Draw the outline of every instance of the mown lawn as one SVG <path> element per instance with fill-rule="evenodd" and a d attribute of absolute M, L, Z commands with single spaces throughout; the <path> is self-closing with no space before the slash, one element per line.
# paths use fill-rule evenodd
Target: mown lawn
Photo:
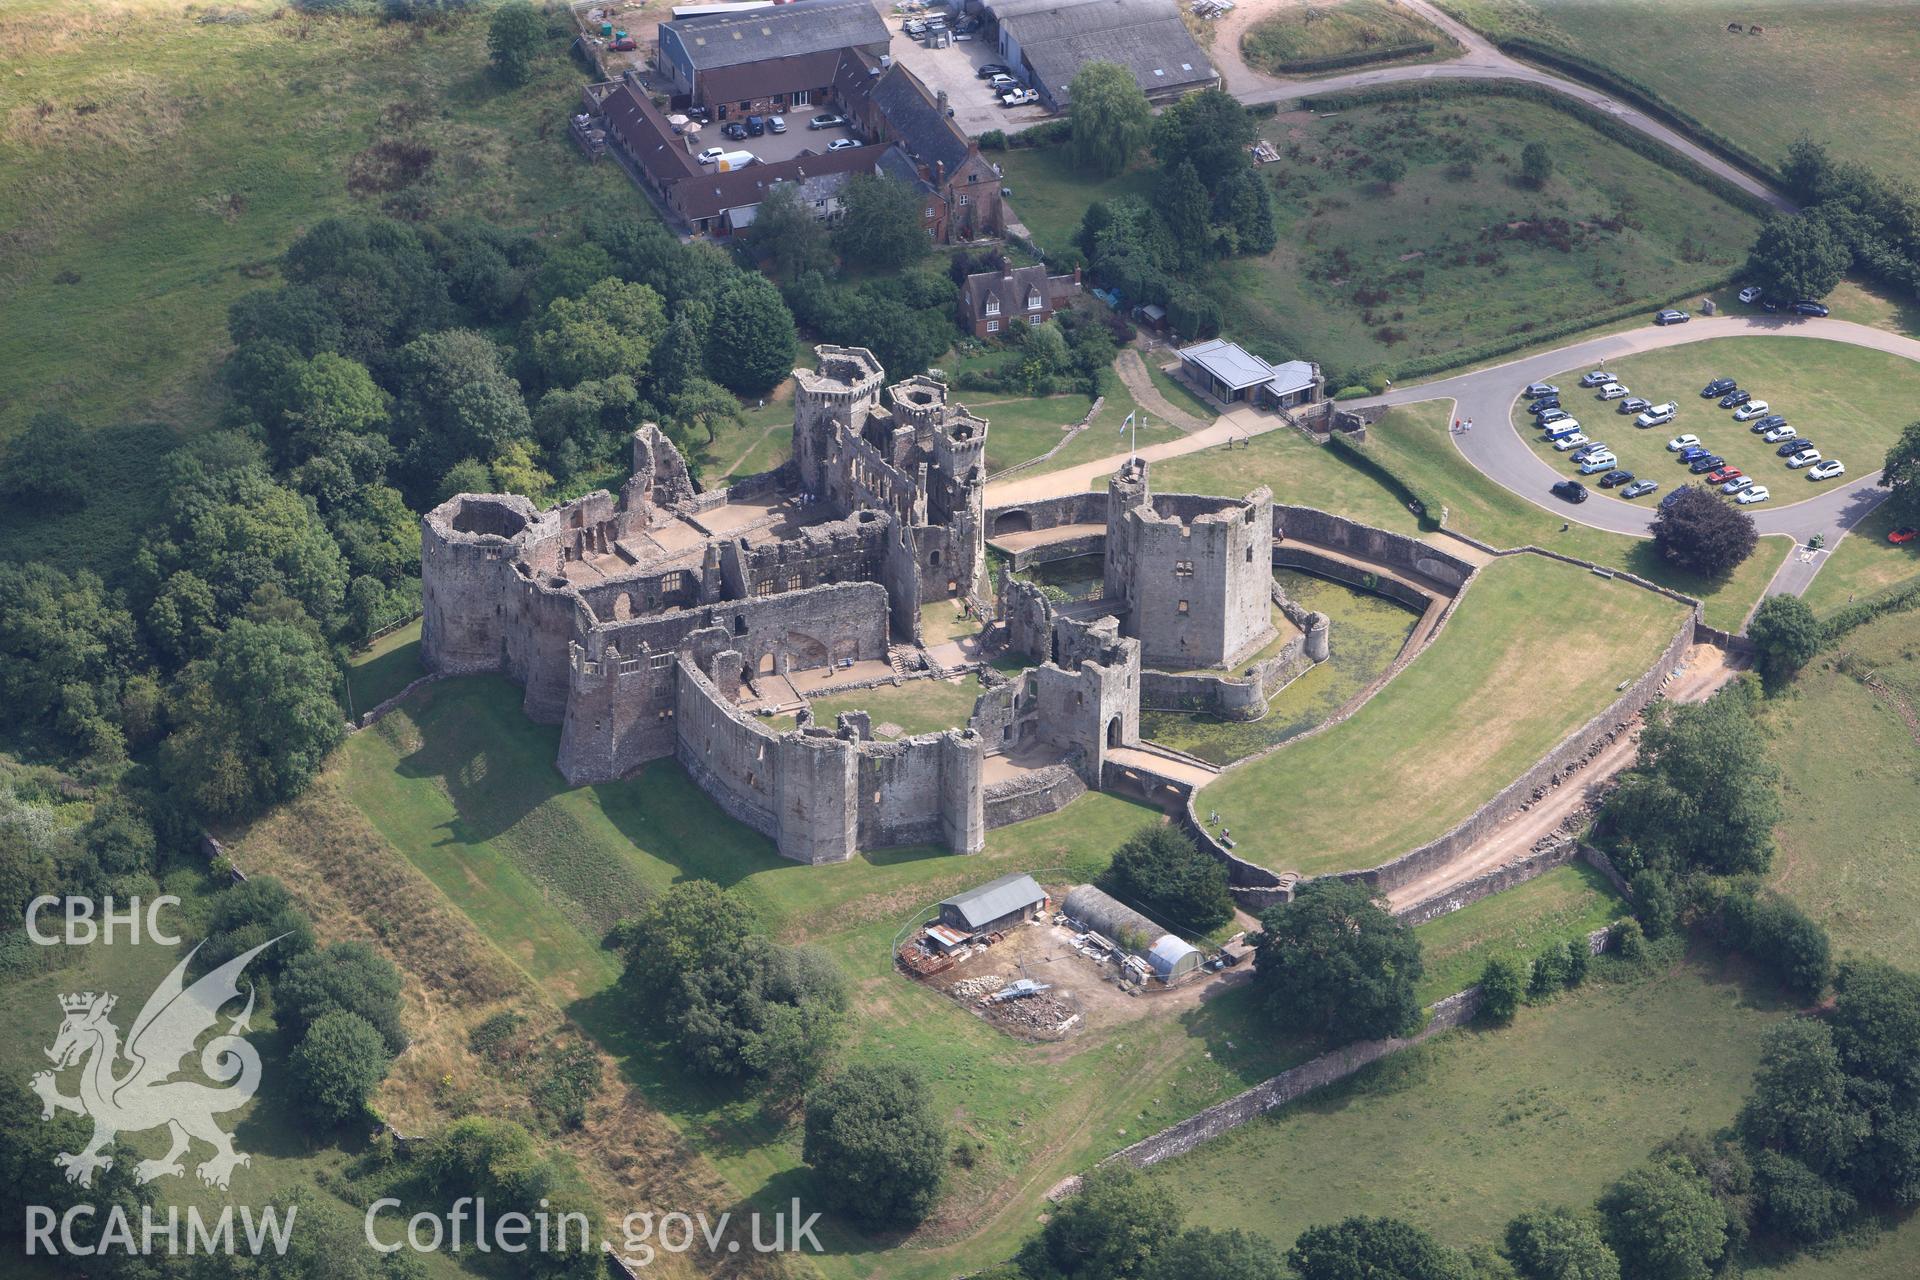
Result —
<path fill-rule="evenodd" d="M 1450 829 L 1616 696 L 1616 687 L 1641 675 L 1659 655 L 1683 616 L 1681 605 L 1616 579 L 1603 579 L 1556 561 L 1527 555 L 1499 560 L 1483 568 L 1436 640 L 1352 718 L 1336 727 L 1229 772 L 1205 791 L 1205 802 L 1237 836 L 1239 854 L 1263 865 L 1310 874 L 1374 866 Z"/>
<path fill-rule="evenodd" d="M 351 657 L 346 674 L 349 696 L 349 714 L 356 717 L 399 693 L 410 683 L 426 673 L 420 658 L 421 620 L 417 620 L 378 639 L 366 650 Z"/>
<path fill-rule="evenodd" d="M 1426 969 L 1418 997 L 1426 1005 L 1476 983 L 1490 958 L 1507 953 L 1527 963 L 1549 944 L 1583 938 L 1631 911 L 1603 875 L 1585 862 L 1579 860 L 1417 927 Z"/>
<path fill-rule="evenodd" d="M 965 727 L 979 696 L 984 691 L 977 678 L 969 675 L 958 680 L 913 680 L 896 687 L 883 687 L 811 700 L 810 705 L 817 726 L 832 727 L 839 712 L 868 711 L 877 735 L 883 725 L 892 724 L 898 732 L 885 735 L 894 737 L 937 732 L 947 729 Z"/>
<path fill-rule="evenodd" d="M 845 1058 L 910 1059 L 928 1073 L 956 1130 L 984 1145 L 973 1170 L 957 1168 L 933 1222 L 905 1242 L 832 1232 L 822 1268 L 829 1276 L 945 1277 L 1006 1258 L 1028 1232 L 1047 1186 L 1104 1154 L 1305 1057 L 1313 1046 L 1261 1030 L 1245 989 L 1048 1047 L 1016 1043 L 893 970 L 891 942 L 928 904 L 967 886 L 1019 868 L 1053 883 L 1079 882 L 1098 874 L 1114 846 L 1158 814 L 1110 795 L 1089 794 L 1058 815 L 990 833 L 986 851 L 965 859 L 922 848 L 876 852 L 839 865 L 806 867 L 780 859 L 769 842 L 729 820 L 672 762 L 659 762 L 618 783 L 569 791 L 552 767 L 558 731 L 525 721 L 518 689 L 497 678 L 473 678 L 437 683 L 342 749 L 344 788 L 383 836 L 528 974 L 569 1001 L 573 1017 L 620 1060 L 628 1079 L 713 1162 L 739 1196 L 770 1206 L 808 1193 L 795 1124 L 737 1088 L 683 1071 L 667 1048 L 649 1037 L 612 981 L 618 964 L 599 944 L 607 925 L 677 878 L 699 875 L 736 888 L 776 935 L 823 946 L 839 960 L 856 990 Z"/>
<path fill-rule="evenodd" d="M 1286 74 L 1301 62 L 1430 43 L 1436 47 L 1430 53 L 1409 52 L 1403 60 L 1414 58 L 1443 58 L 1458 55 L 1458 45 L 1439 28 L 1387 0 L 1342 0 L 1338 4 L 1286 7 L 1252 25 L 1241 37 L 1242 52 L 1250 68 L 1272 75 Z"/>
<path fill-rule="evenodd" d="M 1698 391 L 1717 377 L 1731 377 L 1818 446 L 1823 458 L 1840 458 L 1855 477 L 1877 469 L 1920 403 L 1920 364 L 1891 354 L 1819 339 L 1768 336 L 1715 339 L 1640 354 L 1609 362 L 1608 369 L 1636 396 L 1658 403 L 1678 402 L 1678 415 L 1670 425 L 1643 429 L 1577 384 L 1587 365 L 1544 379 L 1561 386 L 1563 403 L 1591 439 L 1606 442 L 1628 470 L 1661 483 L 1663 492 L 1694 479 L 1666 448 L 1667 441 L 1683 433 L 1698 435 L 1704 445 L 1770 488 L 1769 507 L 1811 499 L 1845 478 L 1811 483 L 1805 471 L 1788 468 L 1770 445 Z M 1535 431 L 1523 403 L 1515 403 L 1513 425 L 1540 456 L 1565 473 L 1573 466 Z M 1614 492 L 1589 485 L 1600 502 L 1623 502 Z"/>
<path fill-rule="evenodd" d="M 1909 124 L 1920 109 L 1920 36 L 1909 4 L 1894 0 L 1607 0 L 1440 0 L 1441 7 L 1486 32 L 1509 31 L 1563 44 L 1646 85 L 1762 158 L 1778 161 L 1802 134 L 1829 144 L 1838 156 L 1867 163 L 1884 174 L 1920 181 Z M 1732 22 L 1761 28 L 1761 35 L 1730 34 L 1726 27 Z"/>
<path fill-rule="evenodd" d="M 1291 117 L 1262 127 L 1284 158 L 1262 171 L 1276 183 L 1279 247 L 1267 256 L 1216 263 L 1197 281 L 1223 303 L 1226 333 L 1262 355 L 1310 358 L 1325 366 L 1331 388 L 1383 369 L 1643 300 L 1662 299 L 1715 282 L 1742 262 L 1759 224 L 1753 216 L 1548 106 L 1512 99 L 1468 100 L 1436 105 L 1384 104 L 1313 119 Z M 1078 177 L 1059 148 L 1010 151 L 1004 159 L 1019 214 L 1043 244 L 1065 244 L 1090 201 L 1144 193 L 1152 174 L 1140 168 L 1104 185 Z M 1519 151 L 1530 140 L 1549 147 L 1556 169 L 1543 191 L 1524 190 L 1513 181 Z M 1388 186 L 1375 170 L 1384 161 L 1404 166 L 1405 173 Z"/>
<path fill-rule="evenodd" d="M 1818 615 L 1826 616 L 1852 602 L 1901 584 L 1920 574 L 1920 542 L 1890 543 L 1887 535 L 1898 525 L 1886 504 L 1875 509 L 1832 548 L 1825 563 L 1802 597 Z"/>
<path fill-rule="evenodd" d="M 1730 1122 L 1749 1089 L 1762 1031 L 1778 1014 L 1730 975 L 1703 961 L 1688 961 L 1634 986 L 1591 983 L 1542 1007 L 1523 1009 L 1510 1029 L 1461 1031 L 1388 1059 L 1348 1084 L 1324 1090 L 1151 1170 L 1153 1183 L 1184 1210 L 1188 1224 L 1259 1231 L 1286 1247 L 1303 1228 L 1356 1215 L 1389 1215 L 1414 1221 L 1452 1245 L 1496 1244 L 1511 1216 L 1542 1203 L 1587 1208 L 1607 1184 L 1643 1160 L 1660 1141 L 1683 1129 L 1709 1133 Z"/>

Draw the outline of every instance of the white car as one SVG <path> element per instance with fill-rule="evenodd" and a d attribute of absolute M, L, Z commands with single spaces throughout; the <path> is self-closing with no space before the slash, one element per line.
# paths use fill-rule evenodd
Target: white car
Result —
<path fill-rule="evenodd" d="M 1566 452 L 1585 444 L 1589 443 L 1589 437 L 1577 431 L 1554 441 L 1553 446 L 1557 451 Z"/>
<path fill-rule="evenodd" d="M 1768 443 L 1780 443 L 1797 435 L 1797 430 L 1790 425 L 1784 424 L 1771 429 L 1762 435 L 1762 440 Z"/>
<path fill-rule="evenodd" d="M 827 151 L 835 151 L 849 149 L 863 145 L 859 140 L 851 138 L 837 138 L 828 143 Z"/>
<path fill-rule="evenodd" d="M 1679 452 L 1687 448 L 1699 445 L 1700 441 L 1699 436 L 1692 434 L 1683 434 L 1674 438 L 1667 443 L 1667 450 L 1671 452 Z"/>
<path fill-rule="evenodd" d="M 1665 404 L 1653 406 L 1635 418 L 1636 427 L 1644 429 L 1666 424 L 1672 421 L 1677 413 L 1677 405 L 1670 402 Z"/>
<path fill-rule="evenodd" d="M 1743 304 L 1752 304 L 1760 300 L 1763 295 L 1762 289 L 1757 286 L 1747 286 L 1738 292 L 1738 300 Z"/>
<path fill-rule="evenodd" d="M 1765 400 L 1752 400 L 1734 411 L 1733 420 L 1740 422 L 1745 422 L 1768 415 L 1770 411 L 1770 405 Z"/>
<path fill-rule="evenodd" d="M 1736 494 L 1750 487 L 1755 483 L 1751 477 L 1741 476 L 1727 482 L 1720 487 L 1721 493 L 1729 495 Z"/>
<path fill-rule="evenodd" d="M 1610 452 L 1600 454 L 1588 455 L 1584 461 L 1579 464 L 1579 472 L 1584 475 L 1589 475 L 1618 468 L 1618 459 Z"/>
<path fill-rule="evenodd" d="M 1767 500 L 1770 496 L 1770 491 L 1763 485 L 1754 485 L 1742 491 L 1735 496 L 1735 501 L 1741 505 L 1750 505 Z"/>
<path fill-rule="evenodd" d="M 1585 388 L 1592 388 L 1604 385 L 1614 381 L 1612 375 L 1604 371 L 1596 370 L 1583 375 L 1579 385 Z"/>
<path fill-rule="evenodd" d="M 1815 465 L 1823 460 L 1821 455 L 1817 449 L 1809 449 L 1801 453 L 1796 454 L 1788 458 L 1786 464 L 1791 469 L 1799 469 Z"/>
<path fill-rule="evenodd" d="M 1808 474 L 1809 480 L 1819 481 L 1845 474 L 1844 464 L 1839 459 L 1827 459 L 1814 466 Z"/>
<path fill-rule="evenodd" d="M 697 162 L 702 165 L 714 164 L 726 153 L 726 149 L 721 147 L 713 147 L 700 152 L 697 157 Z"/>
<path fill-rule="evenodd" d="M 1607 401 L 1615 400 L 1627 397 L 1630 393 L 1628 388 L 1616 382 L 1610 382 L 1599 388 L 1596 394 L 1596 399 Z"/>

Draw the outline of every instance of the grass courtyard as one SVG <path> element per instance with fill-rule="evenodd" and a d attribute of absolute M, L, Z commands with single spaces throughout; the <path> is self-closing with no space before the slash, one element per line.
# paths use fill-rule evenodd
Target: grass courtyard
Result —
<path fill-rule="evenodd" d="M 1686 344 L 1609 361 L 1608 369 L 1636 396 L 1657 403 L 1673 401 L 1681 406 L 1673 423 L 1644 430 L 1577 383 L 1587 368 L 1570 369 L 1544 380 L 1561 386 L 1563 406 L 1583 424 L 1584 435 L 1608 443 L 1626 469 L 1662 484 L 1662 493 L 1693 479 L 1666 448 L 1667 441 L 1683 433 L 1698 435 L 1704 445 L 1770 489 L 1769 507 L 1807 500 L 1846 478 L 1809 482 L 1805 470 L 1788 469 L 1775 450 L 1714 400 L 1701 399 L 1699 390 L 1717 377 L 1732 378 L 1784 417 L 1827 458 L 1841 458 L 1853 478 L 1877 470 L 1904 427 L 1920 413 L 1920 365 L 1899 356 L 1837 342 L 1782 336 L 1742 336 Z M 1537 452 L 1564 473 L 1573 470 L 1566 456 L 1541 439 L 1521 401 L 1515 405 L 1513 425 Z M 1588 485 L 1601 501 L 1620 502 L 1615 492 Z M 1641 507 L 1656 499 L 1634 500 Z"/>
<path fill-rule="evenodd" d="M 1366 106 L 1319 118 L 1290 115 L 1262 124 L 1284 159 L 1262 170 L 1276 183 L 1279 248 L 1264 257 L 1228 260 L 1208 268 L 1205 284 L 1226 309 L 1225 330 L 1260 354 L 1314 358 L 1337 387 L 1370 369 L 1436 356 L 1637 301 L 1663 299 L 1716 282 L 1741 262 L 1758 226 L 1753 216 L 1550 107 L 1503 97 L 1492 110 L 1480 100 Z M 1009 151 L 1003 161 L 1020 215 L 1042 246 L 1067 244 L 1090 201 L 1149 193 L 1152 174 L 1139 167 L 1106 184 L 1081 177 L 1059 147 Z M 1555 156 L 1555 174 L 1541 191 L 1524 190 L 1513 181 L 1520 149 L 1531 140 L 1545 144 Z M 1382 161 L 1404 166 L 1405 174 L 1388 185 L 1374 171 Z"/>
<path fill-rule="evenodd" d="M 1641 675 L 1665 647 L 1684 614 L 1674 602 L 1616 579 L 1602 579 L 1557 561 L 1530 556 L 1498 560 L 1483 568 L 1436 639 L 1351 720 L 1231 771 L 1206 789 L 1206 803 L 1236 835 L 1241 856 L 1273 868 L 1309 874 L 1372 867 L 1450 829 L 1613 699 L 1616 687 Z"/>

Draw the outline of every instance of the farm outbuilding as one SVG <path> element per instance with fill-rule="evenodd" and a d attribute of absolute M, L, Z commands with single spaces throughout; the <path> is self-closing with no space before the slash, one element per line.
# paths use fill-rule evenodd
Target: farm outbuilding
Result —
<path fill-rule="evenodd" d="M 970 934 L 987 932 L 1021 923 L 1046 910 L 1050 902 L 1049 896 L 1028 874 L 1015 873 L 990 881 L 942 901 L 939 905 L 940 924 Z"/>
<path fill-rule="evenodd" d="M 1138 912 L 1093 885 L 1081 885 L 1070 890 L 1062 904 L 1065 914 L 1086 928 L 1104 936 L 1144 962 L 1162 982 L 1171 982 L 1190 974 L 1200 966 L 1203 957 L 1199 951 Z"/>

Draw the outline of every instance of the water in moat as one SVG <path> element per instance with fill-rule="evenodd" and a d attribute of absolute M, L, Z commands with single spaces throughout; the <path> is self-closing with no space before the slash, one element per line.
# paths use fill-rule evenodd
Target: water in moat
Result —
<path fill-rule="evenodd" d="M 1413 610 L 1382 597 L 1297 571 L 1282 568 L 1273 575 L 1283 590 L 1304 608 L 1325 613 L 1331 619 L 1330 656 L 1274 695 L 1262 720 L 1247 722 L 1224 721 L 1210 716 L 1142 709 L 1141 737 L 1223 766 L 1296 736 L 1325 721 L 1359 690 L 1390 666 L 1420 618 Z"/>

